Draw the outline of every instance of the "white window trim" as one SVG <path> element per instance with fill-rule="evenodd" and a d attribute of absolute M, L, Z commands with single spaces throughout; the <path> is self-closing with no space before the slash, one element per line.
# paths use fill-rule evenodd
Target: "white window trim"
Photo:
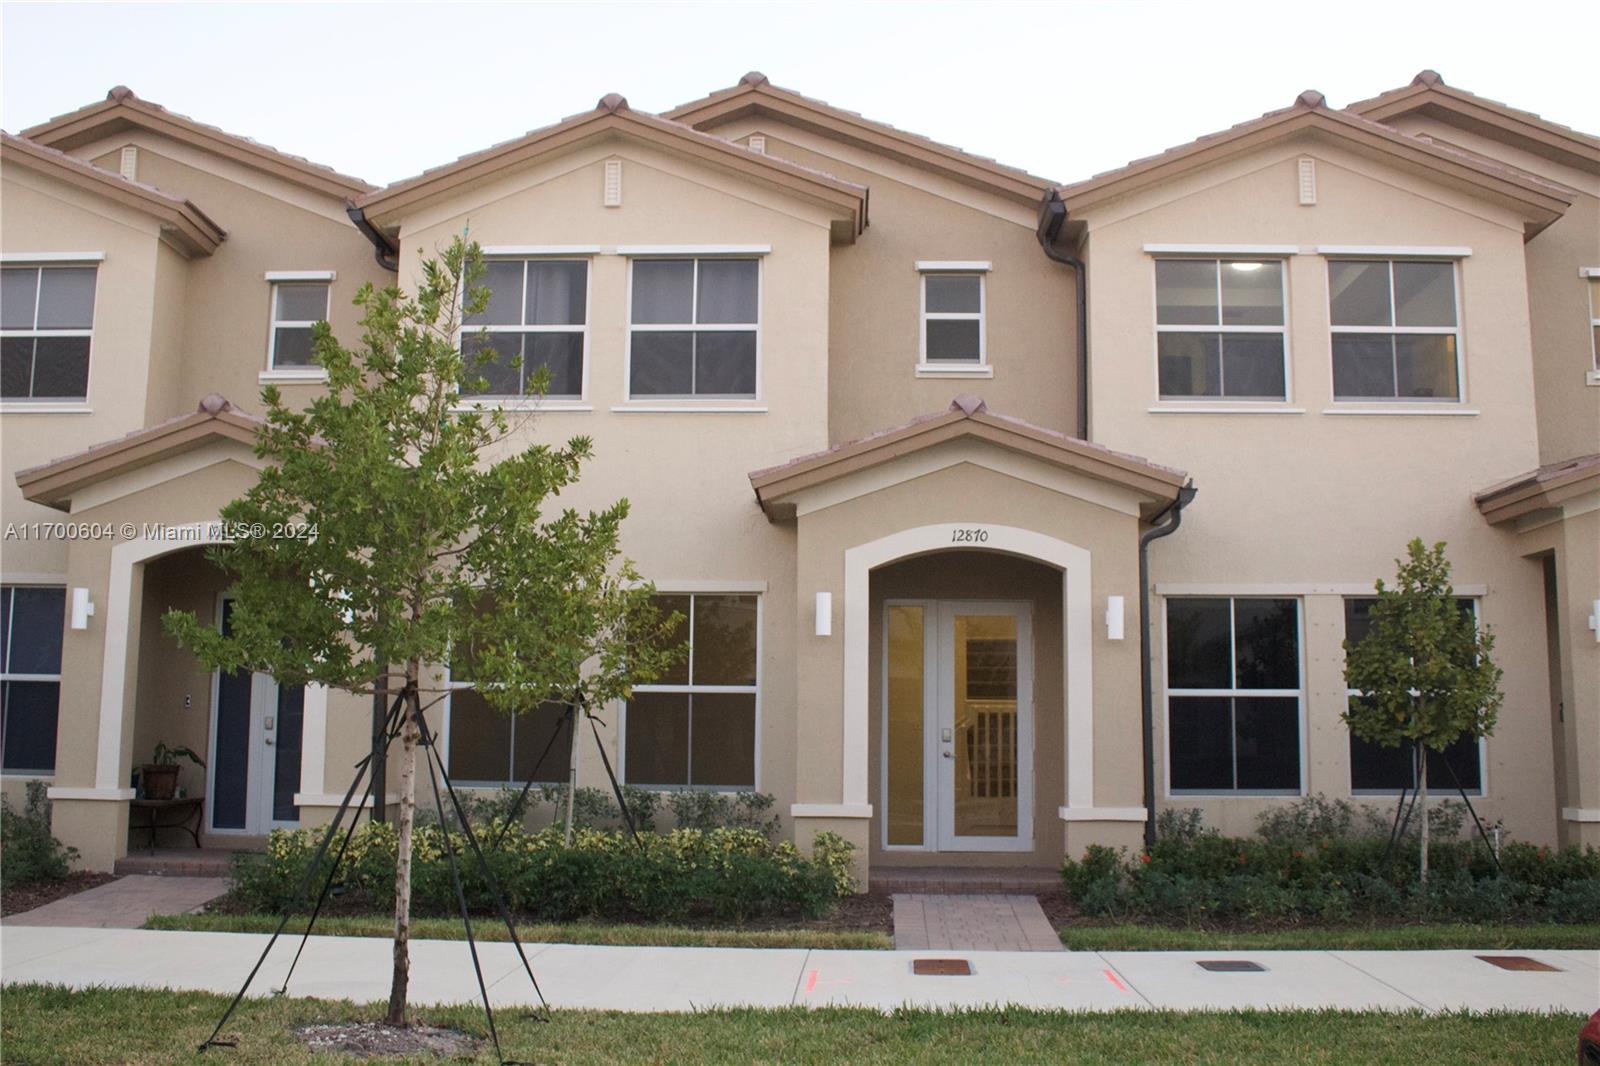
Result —
<path fill-rule="evenodd" d="M 1384 259 L 1416 260 L 1421 259 L 1457 260 L 1469 257 L 1474 253 L 1470 247 L 1454 246 L 1375 246 L 1353 245 L 1319 245 L 1316 249 L 1317 254 L 1329 258 Z"/>
<path fill-rule="evenodd" d="M 928 260 L 915 262 L 915 268 L 918 273 L 986 273 L 993 270 L 991 261 L 942 261 Z"/>
<path fill-rule="evenodd" d="M 521 261 L 523 265 L 523 281 L 519 305 L 521 316 L 526 317 L 526 287 L 528 279 L 528 264 L 532 262 L 579 262 L 585 267 L 585 294 L 584 321 L 581 327 L 568 324 L 554 325 L 462 325 L 457 333 L 456 345 L 459 352 L 466 337 L 480 332 L 497 333 L 579 333 L 582 337 L 582 352 L 580 364 L 580 392 L 575 396 L 565 394 L 549 397 L 489 393 L 459 396 L 452 410 L 458 412 L 473 410 L 534 411 L 589 411 L 590 351 L 590 323 L 592 319 L 593 273 L 591 260 L 579 254 L 528 251 L 514 252 L 498 250 L 492 257 L 485 249 L 484 257 Z"/>
<path fill-rule="evenodd" d="M 682 244 L 678 245 L 625 245 L 616 247 L 614 254 L 631 258 L 704 258 L 727 257 L 759 257 L 771 254 L 771 244 Z"/>
<path fill-rule="evenodd" d="M 1381 409 L 1393 405 L 1401 407 L 1405 413 L 1423 413 L 1431 409 L 1439 409 L 1440 413 L 1477 414 L 1476 410 L 1464 409 L 1467 398 L 1466 362 L 1462 303 L 1461 299 L 1462 281 L 1459 258 L 1470 254 L 1470 249 L 1409 250 L 1403 254 L 1384 256 L 1381 249 L 1374 249 L 1369 254 L 1358 249 L 1345 253 L 1326 253 L 1332 258 L 1378 259 L 1388 264 L 1391 326 L 1343 326 L 1332 323 L 1331 290 L 1331 271 L 1324 270 L 1329 312 L 1328 359 L 1328 380 L 1332 406 L 1324 410 L 1325 414 L 1339 413 L 1349 408 L 1377 408 L 1353 413 L 1384 413 Z M 1336 390 L 1333 351 L 1334 335 L 1342 333 L 1393 336 L 1403 335 L 1446 335 L 1455 337 L 1457 395 L 1453 398 L 1428 399 L 1406 396 L 1339 397 Z M 1397 318 L 1395 305 L 1393 267 L 1396 262 L 1429 261 L 1430 254 L 1436 260 L 1451 262 L 1456 323 L 1454 327 L 1404 327 L 1393 324 Z M 1396 365 L 1396 384 L 1398 388 L 1398 369 Z"/>
<path fill-rule="evenodd" d="M 60 688 L 64 674 L 58 672 L 53 674 L 0 673 L 0 682 L 31 682 L 54 683 L 58 686 L 57 737 L 59 745 L 60 715 Z M 33 580 L 27 575 L 0 578 L 0 584 L 9 590 L 19 587 L 58 588 L 62 591 L 64 609 L 68 606 L 65 602 L 66 596 L 66 585 L 60 580 Z M 7 779 L 20 780 L 54 780 L 56 767 L 28 769 L 0 769 L 0 775 Z M 14 627 L 16 620 L 16 614 L 14 608 L 9 615 L 9 621 Z M 0 639 L 9 643 L 11 632 L 0 633 Z M 62 664 L 66 663 L 65 649 L 63 648 Z"/>
<path fill-rule="evenodd" d="M 657 583 L 657 595 L 686 595 L 691 597 L 688 638 L 692 649 L 694 634 L 693 596 L 753 596 L 756 601 L 756 677 L 754 686 L 698 685 L 693 683 L 692 651 L 689 663 L 690 683 L 682 685 L 635 685 L 633 691 L 644 693 L 721 693 L 754 695 L 754 724 L 753 783 L 748 789 L 719 786 L 660 784 L 630 781 L 626 767 L 626 749 L 628 701 L 619 702 L 616 760 L 618 781 L 625 785 L 663 792 L 685 791 L 708 792 L 730 795 L 761 791 L 762 780 L 763 666 L 766 597 L 765 582 L 755 583 L 747 581 L 715 582 L 687 581 Z M 689 776 L 693 774 L 693 716 L 691 712 L 687 739 Z"/>
<path fill-rule="evenodd" d="M 10 252 L 0 253 L 0 265 L 25 265 L 89 263 L 99 263 L 105 260 L 107 254 L 102 251 L 91 251 L 87 252 Z"/>
<path fill-rule="evenodd" d="M 1242 258 L 1281 258 L 1302 253 L 1299 245 L 1277 244 L 1195 244 L 1173 243 L 1148 243 L 1143 246 L 1144 253 L 1160 257 L 1192 257 L 1206 259 L 1235 257 Z"/>
<path fill-rule="evenodd" d="M 631 246 L 618 252 L 629 256 L 624 313 L 627 329 L 623 366 L 624 378 L 623 403 L 612 407 L 613 412 L 632 411 L 668 412 L 721 410 L 742 413 L 765 413 L 767 409 L 761 402 L 764 395 L 764 349 L 762 324 L 764 309 L 765 271 L 760 255 L 771 249 L 767 246 L 737 246 L 715 247 L 710 251 L 679 251 L 678 248 L 694 249 L 701 246 L 667 246 L 667 251 L 645 251 L 654 246 Z M 634 395 L 632 391 L 632 340 L 635 332 L 751 332 L 755 333 L 755 378 L 753 395 L 733 394 L 684 395 L 664 394 Z M 634 264 L 641 258 L 689 259 L 694 265 L 691 316 L 698 316 L 699 263 L 703 258 L 752 258 L 757 267 L 756 319 L 754 323 L 634 323 L 632 316 Z"/>
<path fill-rule="evenodd" d="M 319 381 L 328 379 L 326 370 L 315 366 L 291 366 L 279 367 L 276 363 L 276 335 L 279 328 L 311 328 L 319 321 L 326 321 L 331 309 L 332 283 L 332 272 L 275 271 L 266 273 L 265 278 L 269 285 L 269 322 L 266 370 L 258 377 L 265 382 L 276 381 Z M 326 285 L 324 316 L 321 320 L 277 320 L 278 284 L 319 283 Z"/>
<path fill-rule="evenodd" d="M 1170 800 L 1201 797 L 1218 798 L 1254 797 L 1263 798 L 1293 798 L 1305 796 L 1309 787 L 1307 669 L 1304 598 L 1297 596 L 1263 596 L 1242 594 L 1237 592 L 1220 592 L 1211 596 L 1162 597 L 1161 614 L 1161 669 L 1163 724 L 1163 797 Z M 1299 787 L 1296 791 L 1267 789 L 1174 789 L 1172 785 L 1170 702 L 1173 696 L 1296 698 L 1298 707 Z M 1237 659 L 1235 646 L 1237 633 L 1234 621 L 1236 599 L 1293 598 L 1296 604 L 1297 648 L 1300 685 L 1299 689 L 1205 689 L 1171 688 L 1167 686 L 1169 654 L 1167 605 L 1174 598 L 1225 598 L 1229 601 L 1230 619 L 1230 678 L 1236 682 Z M 1233 761 L 1233 774 L 1237 780 L 1237 752 Z"/>
<path fill-rule="evenodd" d="M 968 376 L 977 377 L 993 377 L 993 370 L 987 359 L 987 264 L 982 264 L 983 269 L 958 269 L 952 264 L 940 264 L 934 269 L 923 269 L 924 264 L 919 262 L 919 351 L 916 375 L 920 377 Z M 929 321 L 976 321 L 978 325 L 978 356 L 977 361 L 929 360 L 927 352 L 928 325 Z M 927 279 L 932 274 L 959 276 L 974 276 L 978 282 L 979 308 L 978 312 L 930 312 L 927 308 Z"/>
<path fill-rule="evenodd" d="M 1600 344 L 1595 341 L 1595 331 L 1600 328 L 1600 267 L 1586 267 L 1579 270 L 1580 277 L 1586 279 L 1590 309 L 1590 331 L 1592 366 L 1586 373 L 1586 386 L 1600 386 Z"/>
<path fill-rule="evenodd" d="M 1348 793 L 1352 798 L 1397 797 L 1401 794 L 1399 789 L 1356 789 L 1353 783 L 1354 765 L 1348 754 L 1351 735 L 1348 726 L 1345 726 L 1347 762 L 1346 769 L 1346 785 Z M 1478 737 L 1479 788 L 1465 790 L 1469 797 L 1488 797 L 1488 766 L 1486 737 Z M 1481 599 L 1485 592 L 1469 593 L 1462 587 L 1455 589 L 1458 599 L 1469 599 L 1473 606 L 1474 620 L 1481 629 Z M 1359 595 L 1346 595 L 1341 598 L 1341 611 L 1346 599 L 1376 599 L 1375 593 L 1370 589 Z M 1361 694 L 1359 690 L 1347 687 L 1345 691 L 1346 701 Z M 1447 798 L 1451 785 L 1441 785 L 1440 798 Z M 1346 629 L 1341 636 L 1341 642 L 1349 637 Z M 1343 670 L 1343 662 L 1341 658 L 1341 677 Z"/>
<path fill-rule="evenodd" d="M 35 287 L 34 329 L 0 329 L 0 337 L 56 338 L 61 337 L 85 337 L 90 339 L 90 363 L 93 367 L 93 320 L 98 317 L 98 302 L 101 288 L 96 264 L 94 303 L 91 309 L 91 327 L 87 329 L 37 329 L 39 299 L 43 288 L 43 272 L 51 267 L 95 263 L 104 258 L 103 253 L 39 253 L 43 258 L 15 258 L 8 256 L 0 266 L 33 266 L 37 275 Z M 0 404 L 0 411 L 15 413 L 30 411 L 37 413 L 90 413 L 87 406 L 89 381 L 86 375 L 84 397 L 80 400 L 70 397 L 48 397 L 36 400 L 32 397 L 7 397 Z M 36 360 L 31 365 L 31 374 L 37 367 Z M 98 259 L 89 259 L 84 257 L 97 255 Z M 30 394 L 33 385 L 30 377 Z"/>
<path fill-rule="evenodd" d="M 590 257 L 601 254 L 602 250 L 598 245 L 507 245 L 503 246 L 485 246 L 480 249 L 484 258 L 557 258 Z"/>
<path fill-rule="evenodd" d="M 1153 338 L 1154 406 L 1148 409 L 1153 412 L 1193 410 L 1214 413 L 1246 410 L 1275 413 L 1304 411 L 1290 407 L 1294 394 L 1293 367 L 1289 322 L 1288 267 L 1282 256 L 1289 253 L 1280 250 L 1289 246 L 1264 246 L 1281 248 L 1278 252 L 1213 252 L 1209 254 L 1155 254 L 1151 260 L 1152 307 L 1155 330 Z M 1162 395 L 1160 385 L 1160 338 L 1162 333 L 1189 333 L 1212 334 L 1241 333 L 1276 334 L 1282 338 L 1284 381 L 1284 395 L 1280 397 L 1180 396 Z M 1188 261 L 1211 261 L 1217 263 L 1217 325 L 1164 325 L 1159 322 L 1159 286 L 1154 265 L 1163 259 L 1182 259 Z M 1245 326 L 1223 325 L 1222 264 L 1231 261 L 1273 261 L 1279 265 L 1281 324 L 1274 326 Z M 1145 246 L 1182 248 L 1187 246 Z M 1219 364 L 1219 383 L 1223 370 Z"/>

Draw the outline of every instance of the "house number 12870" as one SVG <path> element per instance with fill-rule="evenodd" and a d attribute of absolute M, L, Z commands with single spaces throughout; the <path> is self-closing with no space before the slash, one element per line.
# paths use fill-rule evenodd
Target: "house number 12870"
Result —
<path fill-rule="evenodd" d="M 951 543 L 985 543 L 990 535 L 987 529 L 979 528 L 957 528 L 952 531 Z"/>

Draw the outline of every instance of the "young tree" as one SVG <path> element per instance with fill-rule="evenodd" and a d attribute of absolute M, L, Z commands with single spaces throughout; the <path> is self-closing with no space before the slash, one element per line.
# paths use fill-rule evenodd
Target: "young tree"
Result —
<path fill-rule="evenodd" d="M 1355 737 L 1390 748 L 1410 740 L 1417 752 L 1421 844 L 1420 873 L 1424 885 L 1428 876 L 1427 764 L 1429 751 L 1442 751 L 1464 734 L 1477 738 L 1492 734 L 1503 695 L 1498 687 L 1503 673 L 1490 658 L 1495 636 L 1461 609 L 1449 580 L 1450 570 L 1443 541 L 1428 549 L 1419 538 L 1408 544 L 1406 560 L 1397 560 L 1396 584 L 1391 588 L 1378 579 L 1369 632 L 1359 643 L 1345 640 L 1347 685 L 1359 694 L 1351 697 L 1343 718 Z"/>
<path fill-rule="evenodd" d="M 168 613 L 165 624 L 209 669 L 265 671 L 285 685 L 313 682 L 356 694 L 384 690 L 401 698 L 393 979 L 386 1021 L 407 1025 L 411 843 L 415 807 L 417 750 L 424 713 L 447 694 L 437 668 L 452 659 L 469 664 L 481 697 L 503 713 L 527 712 L 547 700 L 583 699 L 589 707 L 627 696 L 633 683 L 652 680 L 668 665 L 660 646 L 668 625 L 649 603 L 652 590 L 619 555 L 618 530 L 629 508 L 625 499 L 601 511 L 545 513 L 551 499 L 576 482 L 593 449 L 588 438 L 511 449 L 505 414 L 461 407 L 458 394 L 483 387 L 477 368 L 495 355 L 489 350 L 468 364 L 456 346 L 462 317 L 487 305 L 479 249 L 457 238 L 438 258 L 424 261 L 417 295 L 365 285 L 354 301 L 364 311 L 360 344 L 345 348 L 325 323 L 316 326 L 316 360 L 328 373 L 328 391 L 303 411 L 286 406 L 275 386 L 262 391 L 268 414 L 255 449 L 268 462 L 255 485 L 220 513 L 234 531 L 304 528 L 305 536 L 239 535 L 212 555 L 234 581 L 230 633 L 225 636 L 184 611 Z M 512 453 L 489 464 L 484 451 L 498 444 Z"/>

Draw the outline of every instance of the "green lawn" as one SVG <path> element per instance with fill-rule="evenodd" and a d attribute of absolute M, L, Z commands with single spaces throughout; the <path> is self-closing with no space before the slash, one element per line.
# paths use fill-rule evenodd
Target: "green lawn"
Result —
<path fill-rule="evenodd" d="M 708 929 L 666 926 L 587 923 L 559 924 L 519 924 L 518 935 L 527 942 L 660 946 L 849 949 L 891 949 L 892 939 L 884 933 L 800 928 L 773 930 Z M 280 918 L 271 915 L 183 914 L 152 916 L 144 926 L 149 929 L 236 932 L 273 932 Z M 331 916 L 318 918 L 315 931 L 318 935 L 392 937 L 392 919 L 378 916 Z M 413 918 L 412 937 L 419 939 L 465 939 L 459 919 L 436 918 Z M 474 934 L 482 940 L 509 940 L 503 923 L 487 918 L 474 919 Z M 304 927 L 304 917 L 292 921 L 287 932 L 298 934 Z"/>
<path fill-rule="evenodd" d="M 648 1015 L 562 1010 L 546 1025 L 508 1010 L 496 1015 L 507 1057 L 553 1064 L 632 1063 L 945 1064 L 1046 1062 L 1103 1064 L 1198 1063 L 1287 1066 L 1337 1063 L 1475 1066 L 1573 1062 L 1580 1016 L 1523 1013 L 1422 1015 L 1349 1012 L 1126 1012 L 1102 1015 L 1003 1009 L 960 1012 L 900 1011 L 888 1016 L 864 1010 L 793 1008 Z M 292 1028 L 318 1022 L 377 1019 L 381 1006 L 290 998 L 247 1000 L 226 1028 L 240 1046 L 199 1056 L 195 1051 L 227 1004 L 226 996 L 104 988 L 78 992 L 52 987 L 22 985 L 5 988 L 0 1018 L 6 1062 L 53 1064 L 269 1063 L 289 1065 L 353 1061 L 310 1053 L 296 1041 Z M 418 1020 L 484 1035 L 482 1013 L 469 1005 L 416 1011 Z M 495 1061 L 486 1047 L 475 1062 Z"/>
<path fill-rule="evenodd" d="M 1063 944 L 1071 950 L 1320 950 L 1525 949 L 1568 950 L 1600 948 L 1600 925 L 1571 924 L 1503 925 L 1447 924 L 1361 928 L 1313 927 L 1252 932 L 1232 932 L 1128 924 L 1112 926 L 1074 926 L 1060 931 Z"/>

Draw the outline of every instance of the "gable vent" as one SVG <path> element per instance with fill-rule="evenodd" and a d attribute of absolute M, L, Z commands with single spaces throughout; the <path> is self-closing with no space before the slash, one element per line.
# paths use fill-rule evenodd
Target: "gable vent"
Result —
<path fill-rule="evenodd" d="M 618 160 L 607 160 L 604 165 L 603 205 L 607 207 L 620 207 L 622 203 L 622 162 Z"/>
<path fill-rule="evenodd" d="M 762 154 L 766 154 L 766 140 L 765 136 L 759 135 L 751 135 L 748 140 L 748 146 L 750 150 Z"/>
<path fill-rule="evenodd" d="M 1310 158 L 1301 158 L 1298 162 L 1298 197 L 1300 205 L 1315 205 L 1317 201 L 1315 162 Z"/>
<path fill-rule="evenodd" d="M 129 144 L 121 149 L 119 170 L 122 177 L 129 180 L 137 180 L 137 160 L 138 148 Z"/>

